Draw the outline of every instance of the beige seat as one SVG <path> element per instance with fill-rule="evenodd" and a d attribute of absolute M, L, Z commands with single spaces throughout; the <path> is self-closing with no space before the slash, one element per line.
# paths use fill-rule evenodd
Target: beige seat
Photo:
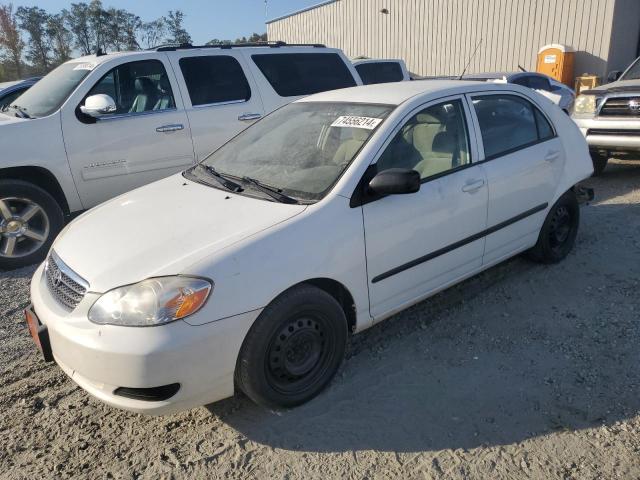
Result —
<path fill-rule="evenodd" d="M 433 139 L 431 151 L 413 168 L 421 174 L 421 178 L 425 178 L 451 169 L 454 165 L 454 152 L 456 148 L 455 138 L 453 134 L 445 131 L 438 133 Z"/>
<path fill-rule="evenodd" d="M 350 162 L 362 146 L 368 137 L 368 130 L 355 128 L 352 131 L 352 138 L 342 142 L 338 148 L 334 156 L 333 161 L 336 165 L 341 165 Z"/>

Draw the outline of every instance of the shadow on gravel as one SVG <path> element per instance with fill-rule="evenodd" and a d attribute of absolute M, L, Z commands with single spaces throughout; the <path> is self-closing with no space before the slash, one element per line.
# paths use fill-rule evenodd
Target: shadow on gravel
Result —
<path fill-rule="evenodd" d="M 640 233 L 640 207 L 631 205 L 592 205 L 583 209 L 583 226 L 575 251 L 562 263 L 550 266 L 534 265 L 521 257 L 511 260 L 438 295 L 354 337 L 344 366 L 328 389 L 312 402 L 290 411 L 270 412 L 239 396 L 207 407 L 210 412 L 251 440 L 279 449 L 320 452 L 343 452 L 369 450 L 416 452 L 510 444 L 555 431 L 584 429 L 629 418 L 640 413 L 640 352 L 637 347 L 640 335 L 636 312 L 640 311 L 639 279 L 629 267 L 640 258 L 640 242 L 628 243 L 633 231 Z M 625 217 L 624 231 L 597 229 L 604 221 Z M 603 239 L 609 242 L 608 249 L 617 253 L 614 262 L 599 247 Z"/>
<path fill-rule="evenodd" d="M 637 189 L 640 184 L 640 158 L 635 160 L 611 159 L 604 172 L 598 177 L 593 177 L 581 183 L 595 188 L 595 201 L 598 202 L 606 201 L 625 194 Z"/>

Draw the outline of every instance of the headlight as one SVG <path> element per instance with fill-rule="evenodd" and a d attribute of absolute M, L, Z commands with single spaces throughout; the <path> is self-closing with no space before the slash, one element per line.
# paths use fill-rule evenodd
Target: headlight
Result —
<path fill-rule="evenodd" d="M 183 276 L 151 278 L 135 284 L 116 288 L 102 295 L 89 310 L 88 319 L 94 323 L 127 326 L 151 326 L 160 325 L 189 316 L 198 311 L 205 303 L 213 287 L 210 281 L 199 278 Z"/>
<path fill-rule="evenodd" d="M 597 96 L 593 95 L 584 94 L 577 97 L 574 104 L 573 111 L 576 114 L 594 114 L 596 110 L 597 106 Z"/>

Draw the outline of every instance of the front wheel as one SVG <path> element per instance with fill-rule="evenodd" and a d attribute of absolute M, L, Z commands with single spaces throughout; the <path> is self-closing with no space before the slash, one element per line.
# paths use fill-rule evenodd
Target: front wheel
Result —
<path fill-rule="evenodd" d="M 44 259 L 57 233 L 62 229 L 64 218 L 62 210 L 55 200 L 49 193 L 37 186 L 28 182 L 17 180 L 0 180 L 0 269 L 6 270 L 18 268 L 36 263 Z"/>
<path fill-rule="evenodd" d="M 236 383 L 244 393 L 256 403 L 271 408 L 288 408 L 302 404 L 314 397 L 326 386 L 336 373 L 344 356 L 347 337 L 347 321 L 342 307 L 331 295 L 313 285 L 299 285 L 284 293 L 265 308 L 248 333 L 240 352 L 236 368 Z"/>
<path fill-rule="evenodd" d="M 528 253 L 530 258 L 540 263 L 557 263 L 566 257 L 573 247 L 577 234 L 579 223 L 579 207 L 574 190 L 569 190 L 559 198 L 557 202 L 551 207 L 540 232 L 537 243 Z"/>

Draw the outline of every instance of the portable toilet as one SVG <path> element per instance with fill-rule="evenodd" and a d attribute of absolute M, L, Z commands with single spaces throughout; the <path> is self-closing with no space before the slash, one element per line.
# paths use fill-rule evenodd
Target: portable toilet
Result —
<path fill-rule="evenodd" d="M 541 48 L 538 53 L 537 60 L 537 72 L 545 74 L 563 83 L 568 86 L 573 87 L 574 65 L 574 60 L 575 52 L 572 48 L 565 45 L 557 44 L 550 44 Z"/>

